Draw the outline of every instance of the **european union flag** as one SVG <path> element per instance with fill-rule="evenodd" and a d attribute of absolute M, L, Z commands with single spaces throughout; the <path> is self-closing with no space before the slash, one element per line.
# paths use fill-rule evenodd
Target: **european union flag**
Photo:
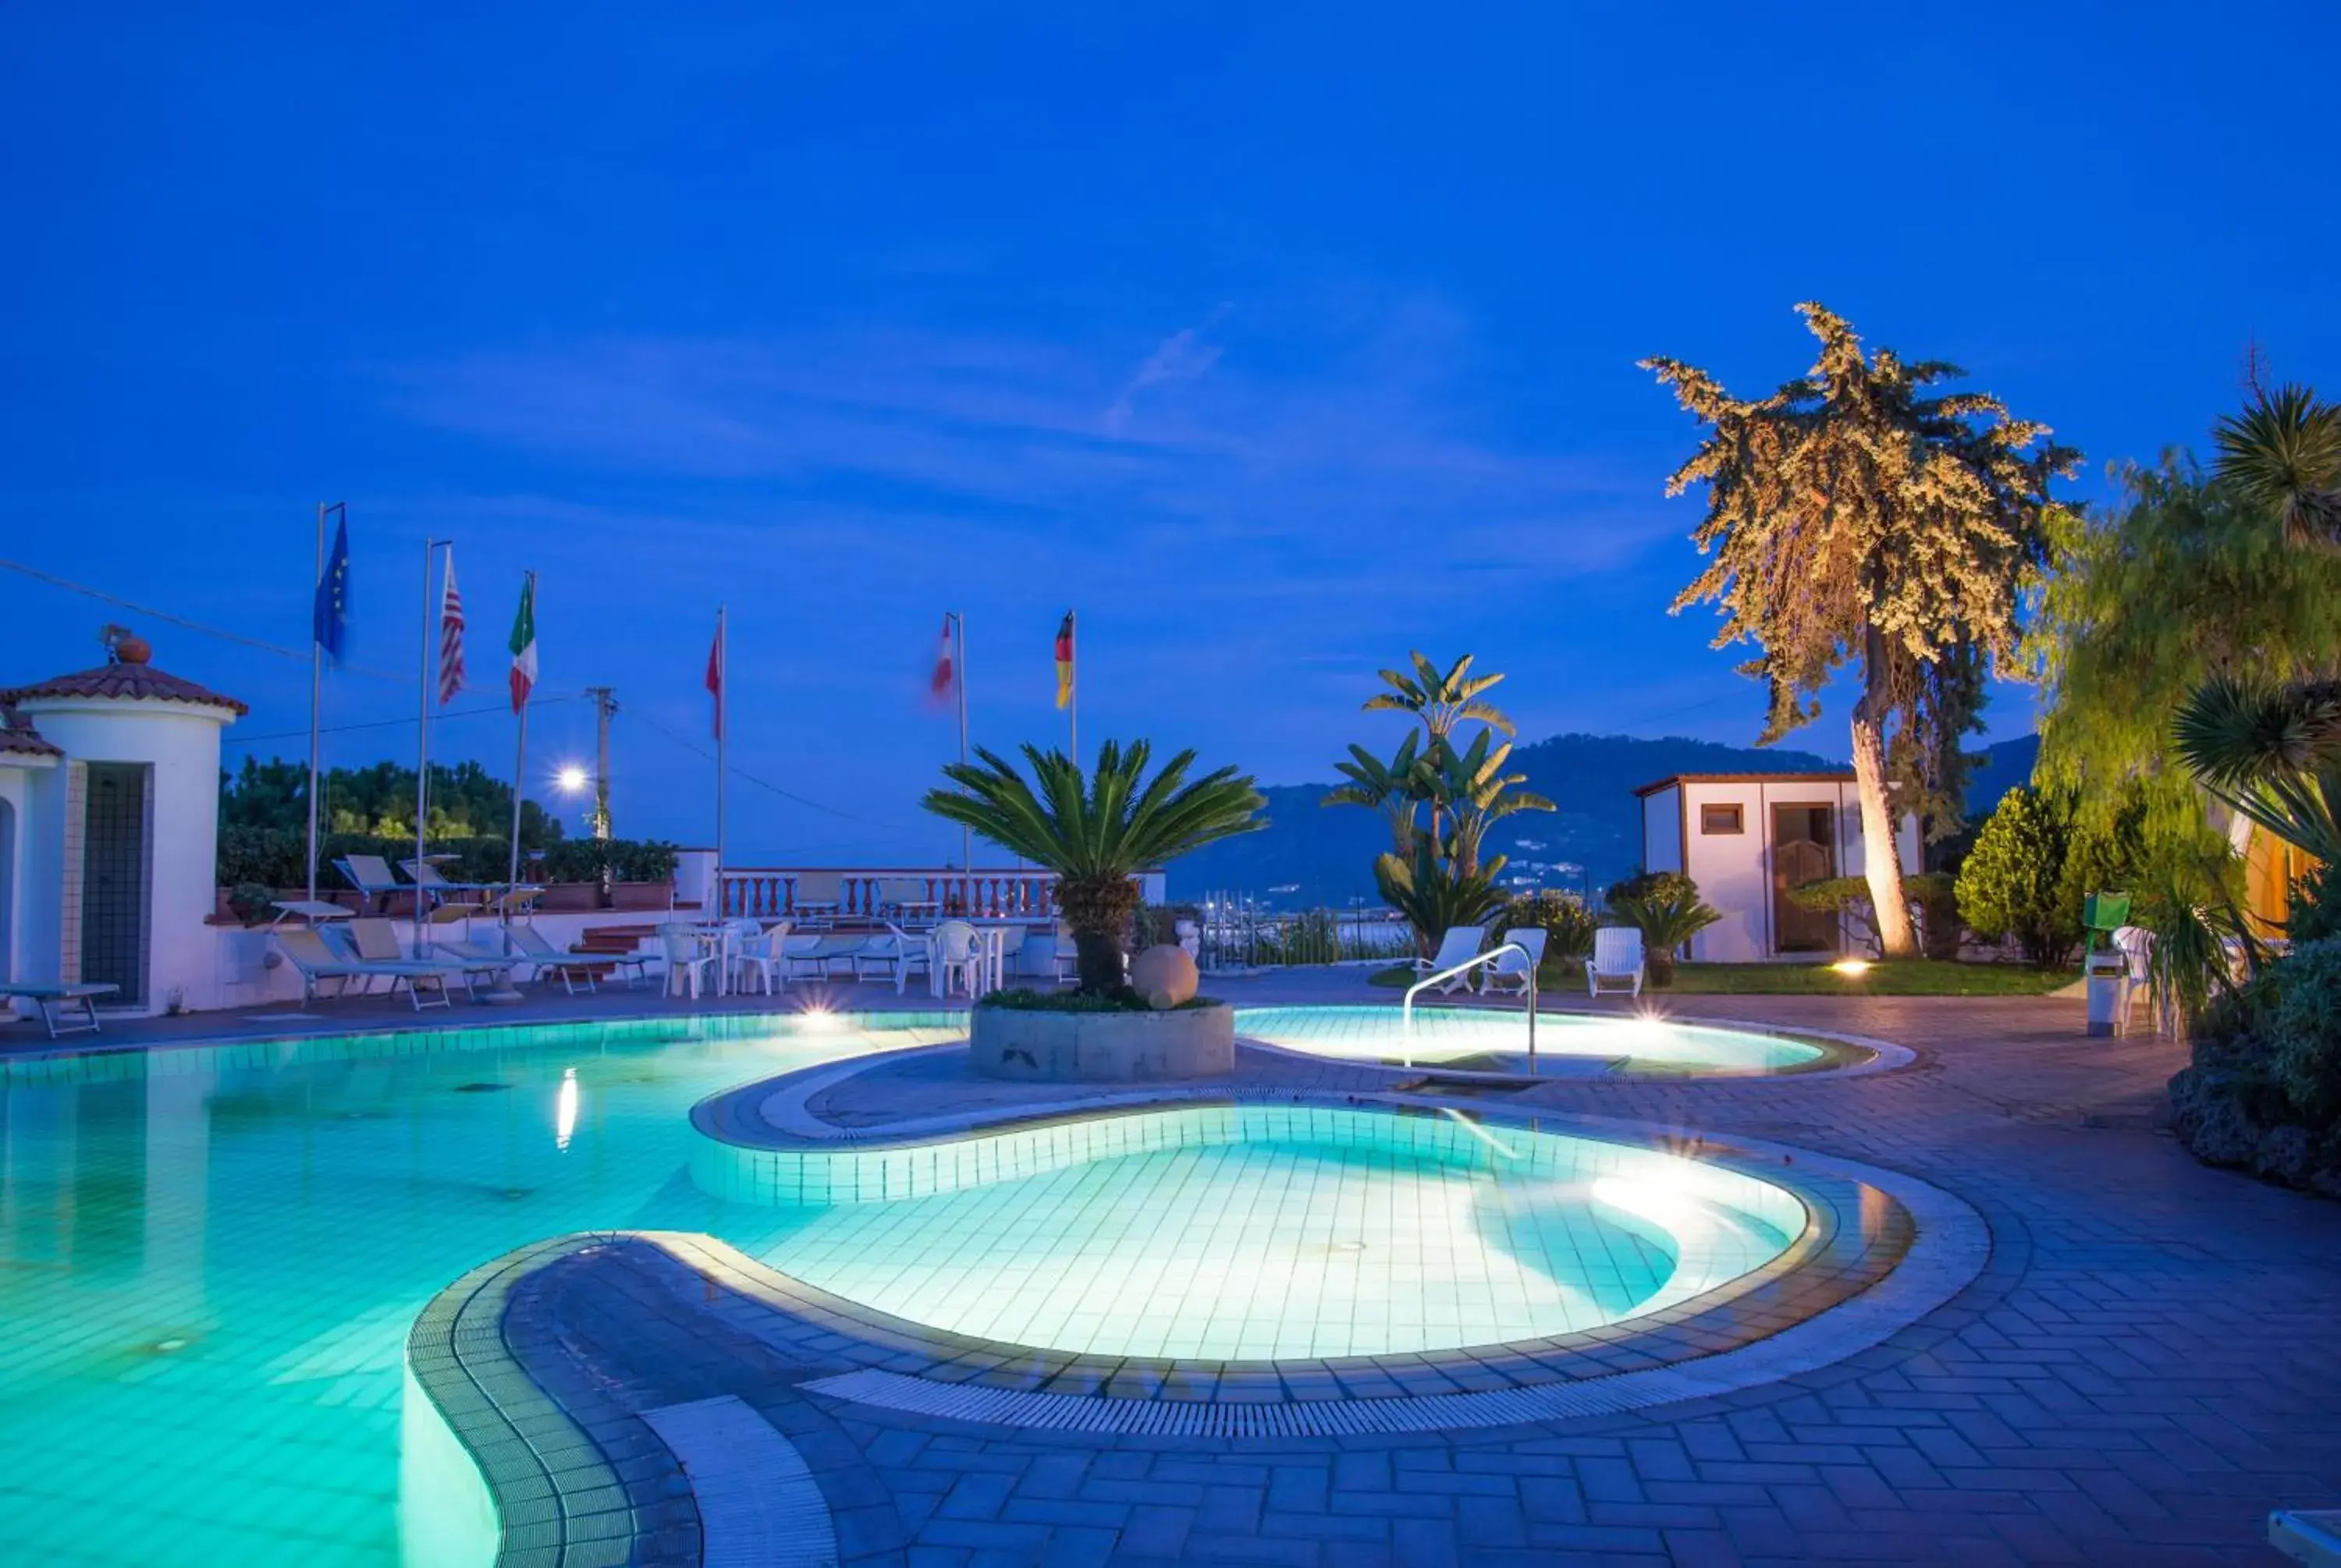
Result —
<path fill-rule="evenodd" d="M 349 562 L 345 514 L 340 521 L 323 576 L 316 587 L 314 614 L 314 640 L 337 663 L 342 657 L 347 621 L 348 600 L 347 583 Z"/>

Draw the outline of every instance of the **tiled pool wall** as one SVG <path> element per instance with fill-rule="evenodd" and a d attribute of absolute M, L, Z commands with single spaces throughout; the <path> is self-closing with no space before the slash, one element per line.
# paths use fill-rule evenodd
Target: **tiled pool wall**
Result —
<path fill-rule="evenodd" d="M 1403 1032 L 1396 1007 L 1350 1004 L 1270 1007 L 1239 1009 L 1237 1033 L 1289 1049 L 1360 1061 L 1413 1056 L 1420 1062 L 1478 1054 L 1525 1055 L 1527 1040 L 1524 1012 L 1499 1007 L 1429 1006 L 1415 1009 L 1412 1033 Z M 1604 1056 L 1629 1059 L 1638 1067 L 1733 1074 L 1797 1073 L 1842 1066 L 1868 1053 L 1755 1028 L 1738 1028 L 1627 1015 L 1539 1011 L 1538 1047 L 1553 1056 Z"/>
<path fill-rule="evenodd" d="M 1465 1124 L 1451 1117 L 1310 1106 L 1210 1106 L 1109 1114 L 967 1135 L 905 1146 L 752 1148 L 702 1135 L 692 1144 L 690 1172 L 702 1189 L 728 1201 L 776 1206 L 809 1206 L 902 1201 L 1035 1176 L 1095 1161 L 1179 1149 L 1259 1142 L 1334 1146 L 1489 1171 L 1510 1178 L 1547 1181 L 1619 1179 L 1738 1212 L 1792 1238 L 1805 1229 L 1806 1206 L 1789 1190 L 1739 1171 L 1659 1150 L 1503 1123 Z"/>
<path fill-rule="evenodd" d="M 551 1047 L 579 1049 L 764 1039 L 797 1041 L 856 1035 L 885 1037 L 872 1048 L 890 1049 L 965 1037 L 968 1014 L 961 1008 L 910 1012 L 720 1014 L 500 1025 L 473 1028 L 424 1027 L 282 1037 L 229 1044 L 111 1048 L 96 1045 L 84 1051 L 0 1057 L 0 1087 L 111 1082 L 234 1070 L 269 1069 L 347 1060 L 528 1050 Z"/>

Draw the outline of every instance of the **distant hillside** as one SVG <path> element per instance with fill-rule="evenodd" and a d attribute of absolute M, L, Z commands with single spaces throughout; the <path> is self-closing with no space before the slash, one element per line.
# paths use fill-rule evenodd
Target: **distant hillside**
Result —
<path fill-rule="evenodd" d="M 1490 848 L 1510 858 L 1507 874 L 1534 872 L 1548 888 L 1599 890 L 1638 868 L 1640 843 L 1635 788 L 1679 772 L 1779 772 L 1845 768 L 1843 761 L 1799 750 L 1736 747 L 1690 739 L 1569 734 L 1518 748 L 1512 759 L 1533 789 L 1556 802 L 1557 812 L 1516 814 L 1490 829 Z M 1370 868 L 1375 857 L 1390 847 L 1383 818 L 1362 809 L 1321 807 L 1330 782 L 1266 788 L 1270 829 L 1209 848 L 1173 864 L 1169 878 L 1171 896 L 1186 899 L 1220 891 L 1251 894 L 1279 907 L 1344 905 L 1352 898 L 1378 901 Z M 1970 817 L 1978 825 L 2007 789 L 2027 781 L 2038 742 L 2029 735 L 1986 749 L 1967 793 Z"/>
<path fill-rule="evenodd" d="M 1640 843 L 1635 788 L 1677 772 L 1801 771 L 1845 765 L 1806 751 L 1735 747 L 1698 740 L 1569 734 L 1517 748 L 1511 763 L 1529 777 L 1528 788 L 1553 800 L 1558 811 L 1517 814 L 1490 829 L 1489 848 L 1511 858 L 1509 873 L 1570 864 L 1583 870 L 1543 870 L 1547 887 L 1599 888 L 1638 868 Z M 1390 847 L 1382 816 L 1359 808 L 1324 808 L 1320 803 L 1332 783 L 1268 787 L 1270 829 L 1203 849 L 1173 864 L 1169 874 L 1171 896 L 1185 898 L 1219 891 L 1250 893 L 1286 907 L 1345 904 L 1351 897 L 1377 899 L 1370 868 L 1375 857 Z"/>
<path fill-rule="evenodd" d="M 1980 754 L 1981 759 L 1971 775 L 1966 796 L 1966 815 L 1971 825 L 1979 827 L 2008 790 L 2028 783 L 2038 752 L 2038 736 L 2027 735 L 1986 748 Z"/>

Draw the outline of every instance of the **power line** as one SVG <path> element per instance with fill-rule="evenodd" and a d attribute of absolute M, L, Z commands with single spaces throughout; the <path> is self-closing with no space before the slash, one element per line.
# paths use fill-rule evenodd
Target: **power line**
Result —
<path fill-rule="evenodd" d="M 415 716 L 322 727 L 319 733 L 328 734 L 399 727 L 412 727 L 419 721 Z M 306 738 L 308 729 L 224 737 L 223 745 L 247 745 L 264 741 Z M 433 716 L 434 719 L 510 712 L 508 702 L 471 708 L 446 710 Z M 548 696 L 531 696 L 531 707 L 579 700 L 577 694 L 558 694 Z"/>
<path fill-rule="evenodd" d="M 762 779 L 732 764 L 728 769 L 731 774 L 799 805 L 849 821 L 897 832 L 914 832 L 918 830 L 908 826 L 865 818 L 808 799 Z M 716 760 L 712 753 L 638 711 L 633 716 L 670 740 L 706 760 Z"/>
<path fill-rule="evenodd" d="M 98 589 L 50 573 L 20 561 L 0 558 L 1 568 L 135 613 L 210 637 L 305 663 L 313 657 L 307 649 L 295 650 L 216 627 L 138 603 Z M 409 685 L 414 684 L 414 677 L 359 666 L 336 666 L 343 671 Z"/>

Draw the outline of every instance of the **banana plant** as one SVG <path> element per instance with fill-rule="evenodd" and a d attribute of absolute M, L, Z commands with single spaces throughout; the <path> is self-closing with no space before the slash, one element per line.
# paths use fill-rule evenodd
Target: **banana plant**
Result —
<path fill-rule="evenodd" d="M 1391 690 L 1373 696 L 1364 705 L 1364 711 L 1400 711 L 1415 717 L 1433 742 L 1449 737 L 1460 722 L 1479 721 L 1509 736 L 1516 733 L 1513 720 L 1492 703 L 1482 700 L 1480 695 L 1505 679 L 1501 673 L 1472 678 L 1469 673 L 1474 657 L 1466 653 L 1444 672 L 1418 650 L 1410 653 L 1412 673 L 1387 669 L 1378 674 Z"/>
<path fill-rule="evenodd" d="M 1448 856 L 1466 875 L 1478 871 L 1486 830 L 1491 823 L 1521 810 L 1555 810 L 1553 801 L 1519 787 L 1527 781 L 1526 773 L 1505 773 L 1504 767 L 1513 748 L 1509 742 L 1491 747 L 1493 730 L 1482 729 L 1461 753 L 1443 740 L 1435 744 L 1430 760 L 1437 810 L 1442 808 L 1452 816 L 1447 844 Z"/>
<path fill-rule="evenodd" d="M 1349 748 L 1351 760 L 1336 763 L 1336 770 L 1350 781 L 1330 791 L 1321 801 L 1324 806 L 1352 805 L 1383 812 L 1390 824 L 1395 853 L 1408 857 L 1419 828 L 1419 809 L 1424 795 L 1418 775 L 1421 759 L 1418 754 L 1419 731 L 1410 731 L 1388 763 L 1354 742 Z"/>

